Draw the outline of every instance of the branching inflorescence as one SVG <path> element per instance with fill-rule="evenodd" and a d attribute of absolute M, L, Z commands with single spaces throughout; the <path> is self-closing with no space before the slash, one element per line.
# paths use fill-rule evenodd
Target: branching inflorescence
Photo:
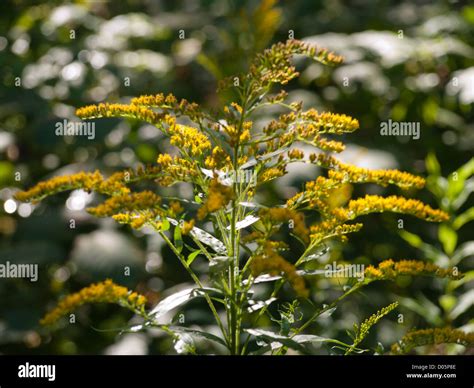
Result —
<path fill-rule="evenodd" d="M 154 125 L 165 135 L 176 150 L 174 154 L 160 154 L 155 165 L 117 173 L 107 178 L 96 172 L 55 177 L 16 195 L 17 200 L 35 202 L 62 191 L 78 189 L 95 192 L 108 197 L 104 202 L 87 210 L 96 217 L 112 217 L 117 221 L 137 229 L 144 227 L 151 228 L 165 240 L 196 284 L 195 294 L 204 297 L 222 333 L 217 342 L 223 342 L 231 354 L 247 354 L 254 337 L 243 332 L 261 317 L 286 281 L 294 289 L 296 298 L 311 297 L 312 285 L 304 279 L 303 268 L 309 256 L 332 238 L 345 239 L 362 228 L 362 223 L 352 223 L 355 219 L 371 213 L 391 212 L 409 215 L 431 222 L 446 221 L 448 215 L 417 200 L 398 196 L 383 197 L 374 195 L 351 199 L 351 185 L 368 183 L 397 186 L 402 189 L 421 189 L 426 182 L 423 178 L 395 170 L 369 170 L 340 162 L 328 153 L 344 151 L 344 144 L 331 137 L 352 133 L 359 128 L 359 121 L 346 115 L 303 109 L 301 102 L 286 103 L 286 91 L 270 94 L 276 84 L 285 85 L 299 75 L 291 60 L 294 55 L 303 55 L 326 65 L 339 65 L 343 57 L 294 39 L 284 43 L 279 43 L 266 50 L 251 62 L 248 73 L 222 81 L 219 88 L 233 87 L 239 97 L 238 101 L 225 105 L 220 114 L 209 114 L 197 105 L 171 95 L 158 94 L 133 98 L 130 104 L 113 104 L 103 103 L 78 109 L 76 115 L 85 120 L 112 117 L 122 117 L 144 121 Z M 152 312 L 145 312 L 143 298 L 107 281 L 66 297 L 41 323 L 50 324 L 85 302 L 110 302 L 122 304 L 139 314 L 151 325 L 157 325 Z M 306 183 L 303 190 L 279 206 L 270 207 L 256 203 L 258 190 L 268 182 L 286 174 L 288 164 L 296 162 L 316 165 L 328 172 Z M 359 284 L 341 296 L 334 303 L 373 280 L 392 280 L 401 275 L 413 276 L 420 275 L 458 278 L 462 275 L 451 269 L 444 269 L 425 262 L 409 260 L 397 261 L 389 260 L 365 269 L 366 282 Z M 182 182 L 192 183 L 196 197 L 180 202 L 162 197 L 153 191 L 135 191 L 135 187 L 143 180 L 156 182 L 160 186 L 170 186 Z M 198 254 L 209 261 L 211 289 L 222 294 L 220 298 L 211 298 L 206 286 L 193 270 L 193 262 Z M 287 112 L 259 129 L 252 120 L 259 108 L 268 105 L 278 105 Z M 269 304 L 261 300 L 261 309 L 253 309 L 252 288 L 266 278 L 274 281 Z M 284 255 L 289 245 L 278 237 L 284 226 L 288 226 L 290 232 L 303 246 L 303 254 Z M 354 350 L 371 326 L 397 306 L 392 304 L 360 326 L 355 345 L 347 346 L 347 352 Z M 325 311 L 325 306 L 297 330 L 303 330 Z M 188 240 L 189 257 L 184 255 L 182 240 L 184 234 Z M 307 147 L 313 147 L 320 152 L 306 154 Z M 227 322 L 221 321 L 220 308 L 224 309 Z M 305 214 L 316 220 L 307 225 Z M 305 145 L 305 150 L 298 148 L 299 143 Z M 292 337 L 288 334 L 287 346 Z"/>

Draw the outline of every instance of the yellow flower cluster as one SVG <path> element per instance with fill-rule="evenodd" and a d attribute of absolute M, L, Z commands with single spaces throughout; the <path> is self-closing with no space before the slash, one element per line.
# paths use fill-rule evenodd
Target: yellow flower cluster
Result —
<path fill-rule="evenodd" d="M 307 140 L 303 138 L 299 138 L 299 140 L 303 140 L 308 143 L 324 151 L 327 151 L 339 153 L 343 151 L 345 149 L 345 145 L 341 142 L 333 140 L 329 140 L 319 135 L 316 135 L 311 141 L 307 141 Z"/>
<path fill-rule="evenodd" d="M 162 109 L 164 111 L 172 110 L 177 114 L 185 115 L 189 117 L 193 121 L 199 121 L 202 115 L 199 108 L 198 104 L 189 102 L 185 99 L 178 100 L 173 94 L 169 94 L 166 96 L 162 93 L 154 95 L 143 95 L 132 99 L 131 102 L 132 105 L 143 106 Z"/>
<path fill-rule="evenodd" d="M 45 317 L 39 322 L 43 325 L 52 325 L 63 316 L 73 311 L 77 308 L 87 303 L 117 303 L 134 311 L 143 309 L 147 298 L 135 292 L 131 292 L 125 287 L 117 285 L 109 279 L 105 281 L 100 283 L 93 284 L 83 289 L 76 293 L 67 296 L 58 303 L 57 307 L 45 315 Z"/>
<path fill-rule="evenodd" d="M 17 192 L 15 196 L 17 200 L 25 202 L 30 201 L 38 202 L 47 196 L 55 194 L 67 190 L 82 189 L 89 191 L 96 189 L 103 180 L 102 175 L 97 171 L 91 173 L 81 172 L 76 174 L 54 177 L 46 181 L 41 182 L 26 191 Z"/>
<path fill-rule="evenodd" d="M 265 244 L 263 253 L 254 257 L 250 265 L 252 274 L 254 277 L 266 273 L 275 276 L 283 275 L 288 281 L 298 296 L 307 298 L 310 292 L 306 287 L 304 279 L 297 273 L 295 266 L 287 261 L 275 251 L 271 241 L 267 241 Z"/>
<path fill-rule="evenodd" d="M 95 207 L 87 209 L 89 213 L 98 217 L 108 217 L 118 213 L 130 212 L 152 209 L 160 210 L 161 197 L 150 191 L 144 191 L 133 193 L 114 196 L 109 198 L 101 204 Z"/>
<path fill-rule="evenodd" d="M 160 113 L 157 113 L 150 109 L 145 107 L 135 105 L 100 103 L 100 104 L 83 107 L 76 110 L 76 115 L 83 119 L 89 119 L 107 117 L 127 117 L 137 119 L 148 122 L 155 125 L 159 123 L 164 119 L 164 115 Z"/>
<path fill-rule="evenodd" d="M 309 230 L 306 225 L 303 213 L 287 208 L 282 207 L 280 208 L 275 207 L 271 208 L 262 209 L 258 212 L 260 217 L 263 222 L 269 222 L 272 227 L 276 227 L 274 231 L 275 232 L 278 230 L 280 225 L 285 222 L 288 222 L 290 228 L 294 234 L 300 238 L 304 242 L 309 242 Z"/>
<path fill-rule="evenodd" d="M 213 178 L 210 183 L 207 195 L 207 199 L 204 203 L 199 209 L 197 215 L 198 219 L 201 220 L 205 218 L 208 214 L 216 211 L 224 207 L 233 199 L 234 195 L 232 187 L 221 184 L 217 178 Z"/>
<path fill-rule="evenodd" d="M 456 268 L 445 269 L 433 264 L 415 260 L 403 260 L 395 262 L 391 259 L 380 262 L 377 267 L 369 266 L 365 269 L 365 276 L 370 279 L 377 280 L 393 280 L 400 276 L 406 275 L 411 276 L 425 275 L 443 278 L 459 279 L 464 276 L 455 269 Z"/>
<path fill-rule="evenodd" d="M 295 207 L 303 201 L 308 201 L 310 207 L 318 209 L 320 212 L 325 213 L 330 212 L 328 200 L 333 195 L 335 190 L 341 186 L 341 182 L 326 178 L 322 176 L 318 176 L 316 180 L 307 182 L 305 185 L 305 192 L 296 194 L 293 198 L 290 198 L 287 202 L 288 207 Z"/>
<path fill-rule="evenodd" d="M 286 174 L 286 170 L 284 165 L 276 167 L 271 167 L 264 170 L 263 171 L 258 177 L 258 183 L 261 184 L 277 178 L 282 176 Z"/>
<path fill-rule="evenodd" d="M 336 219 L 329 219 L 331 220 L 322 221 L 316 224 L 310 226 L 310 237 L 312 241 L 321 241 L 327 238 L 334 237 L 338 237 L 344 241 L 346 234 L 357 232 L 361 229 L 363 225 L 362 223 L 350 224 L 340 224 Z"/>
<path fill-rule="evenodd" d="M 191 181 L 193 177 L 197 175 L 196 168 L 192 162 L 186 159 L 176 156 L 172 156 L 169 154 L 160 154 L 157 159 L 157 162 L 160 166 L 162 173 L 157 179 L 158 183 L 163 186 L 169 186 L 176 182 L 182 182 Z"/>
<path fill-rule="evenodd" d="M 342 163 L 335 158 L 325 154 L 310 154 L 310 162 L 329 169 L 328 174 L 329 178 L 342 182 L 361 183 L 375 183 L 386 187 L 389 184 L 393 184 L 403 188 L 415 187 L 416 188 L 423 188 L 425 184 L 425 179 L 411 174 L 393 169 L 394 170 L 371 170 L 364 168 L 357 167 L 352 165 Z"/>
<path fill-rule="evenodd" d="M 205 162 L 205 166 L 210 169 L 220 169 L 227 168 L 231 167 L 232 163 L 230 156 L 219 146 L 215 146 L 212 151 L 211 155 L 207 156 Z"/>
<path fill-rule="evenodd" d="M 204 153 L 211 148 L 211 144 L 207 136 L 202 133 L 201 131 L 196 128 L 175 123 L 169 127 L 168 131 L 171 136 L 170 139 L 170 143 L 175 146 L 189 153 L 193 157 L 200 156 Z"/>
<path fill-rule="evenodd" d="M 184 209 L 179 201 L 171 201 L 169 204 L 168 210 L 171 216 L 175 216 L 183 212 L 184 210 Z"/>
<path fill-rule="evenodd" d="M 340 134 L 347 132 L 353 132 L 359 128 L 359 122 L 354 118 L 341 114 L 327 113 L 329 112 L 318 113 L 315 109 L 311 109 L 305 112 L 298 111 L 280 115 L 278 120 L 271 121 L 262 131 L 268 135 L 280 133 L 280 135 L 275 144 L 271 143 L 267 144 L 269 150 L 285 147 L 299 141 L 312 145 L 325 151 L 342 152 L 345 148 L 344 144 L 338 141 L 328 140 L 320 135 L 325 133 Z"/>
<path fill-rule="evenodd" d="M 139 229 L 146 224 L 152 225 L 156 229 L 161 229 L 162 222 L 156 218 L 162 215 L 162 211 L 159 209 L 147 209 L 137 212 L 119 213 L 112 215 L 112 218 L 119 223 L 123 224 L 127 224 L 135 229 Z"/>
<path fill-rule="evenodd" d="M 449 219 L 449 215 L 442 211 L 437 209 L 433 209 L 429 206 L 418 200 L 395 196 L 383 197 L 375 195 L 366 195 L 365 197 L 349 201 L 346 208 L 341 207 L 333 210 L 333 215 L 339 220 L 343 221 L 353 219 L 362 215 L 373 213 L 387 212 L 392 212 L 412 215 L 418 218 L 436 222 L 442 222 Z"/>
<path fill-rule="evenodd" d="M 416 330 L 408 333 L 399 341 L 392 345 L 391 350 L 392 354 L 405 354 L 420 346 L 446 344 L 450 343 L 455 344 L 459 344 L 470 348 L 474 346 L 474 333 L 466 333 L 460 330 L 447 327 L 448 328 L 440 328 Z"/>
<path fill-rule="evenodd" d="M 299 75 L 295 68 L 291 63 L 291 57 L 298 54 L 307 56 L 324 64 L 336 65 L 342 63 L 343 58 L 325 49 L 321 49 L 298 40 L 291 39 L 284 43 L 280 42 L 267 49 L 262 53 L 257 55 L 250 68 L 250 75 L 258 85 L 259 88 L 267 87 L 273 83 L 287 84 L 291 80 Z"/>
<path fill-rule="evenodd" d="M 358 120 L 344 114 L 338 114 L 327 112 L 319 113 L 316 109 L 312 109 L 301 113 L 299 118 L 301 121 L 297 126 L 297 132 L 300 137 L 307 139 L 312 138 L 318 134 L 323 133 L 340 134 L 354 132 L 359 128 L 359 124 Z"/>
<path fill-rule="evenodd" d="M 185 235 L 189 234 L 193 228 L 195 224 L 195 220 L 193 219 L 192 219 L 188 221 L 184 221 L 184 222 L 181 226 L 180 225 L 182 234 Z"/>
<path fill-rule="evenodd" d="M 177 100 L 175 96 L 171 93 L 166 96 L 162 93 L 154 95 L 144 95 L 137 97 L 131 99 L 131 104 L 135 105 L 139 105 L 151 107 L 164 108 L 172 108 L 177 104 Z"/>
<path fill-rule="evenodd" d="M 304 151 L 295 148 L 288 151 L 288 158 L 291 160 L 302 160 L 304 157 Z"/>

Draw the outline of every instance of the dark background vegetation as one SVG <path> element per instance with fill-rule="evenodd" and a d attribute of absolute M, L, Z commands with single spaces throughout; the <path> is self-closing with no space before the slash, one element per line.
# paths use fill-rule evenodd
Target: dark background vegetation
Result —
<path fill-rule="evenodd" d="M 5 0 L 0 5 L 0 194 L 2 206 L 17 190 L 54 175 L 99 169 L 107 174 L 120 169 L 154 161 L 163 148 L 158 131 L 143 123 L 113 120 L 97 121 L 95 139 L 57 137 L 53 126 L 58 120 L 74 119 L 74 108 L 103 101 L 128 101 L 131 96 L 171 91 L 178 97 L 194 101 L 213 109 L 222 97 L 215 94 L 217 79 L 243 71 L 252 55 L 275 42 L 286 40 L 290 34 L 329 48 L 347 57 L 344 65 L 335 69 L 297 60 L 302 76 L 289 85 L 290 98 L 304 100 L 305 106 L 352 115 L 360 120 L 360 130 L 343 138 L 349 147 L 342 157 L 345 161 L 370 168 L 396 168 L 427 176 L 425 159 L 430 152 L 437 156 L 444 177 L 471 159 L 474 142 L 474 6 L 468 2 L 428 1 L 281 1 L 275 2 L 213 0 L 203 1 L 39 1 Z M 107 277 L 147 294 L 153 305 L 169 287 L 188 281 L 186 274 L 156 236 L 131 231 L 110 221 L 91 218 L 83 208 L 99 199 L 79 192 L 58 195 L 34 207 L 17 203 L 13 212 L 0 209 L 0 261 L 39 263 L 40 281 L 0 279 L 0 353 L 111 354 L 127 352 L 144 354 L 173 353 L 169 339 L 159 333 L 119 335 L 117 329 L 127 325 L 131 315 L 115 306 L 87 306 L 78 312 L 78 322 L 50 335 L 38 326 L 38 319 L 63 295 Z M 313 327 L 314 333 L 349 340 L 345 331 L 386 304 L 400 299 L 404 322 L 399 324 L 395 313 L 374 328 L 367 344 L 373 347 L 379 342 L 387 347 L 410 328 L 452 325 L 472 331 L 472 283 L 467 282 L 448 295 L 443 282 L 432 279 L 404 279 L 400 284 L 378 284 L 345 302 L 334 314 Z M 363 230 L 343 246 L 332 246 L 324 259 L 368 264 L 391 257 L 426 259 L 424 253 L 400 237 L 395 215 L 377 215 L 365 218 Z M 421 139 L 379 136 L 380 122 L 387 120 L 421 122 Z M 299 169 L 263 194 L 270 200 L 288 196 L 315 172 Z M 443 247 L 438 238 L 438 226 L 403 217 L 405 229 L 442 251 Z M 345 282 L 312 279 L 317 303 L 331 300 Z M 207 324 L 209 318 L 202 304 L 189 304 L 185 315 L 189 323 Z M 474 228 L 468 224 L 458 232 L 458 245 L 469 243 Z M 427 190 L 411 194 L 437 207 L 440 202 Z M 356 187 L 353 196 L 382 192 L 377 187 Z M 470 250 L 460 265 L 465 271 L 472 267 L 472 241 Z M 123 266 L 131 266 L 131 276 L 123 276 Z M 473 205 L 469 200 L 456 212 L 460 213 Z M 460 314 L 449 314 L 463 301 Z M 291 300 L 291 291 L 286 289 L 284 299 Z M 76 220 L 75 229 L 70 229 L 70 219 Z M 15 172 L 20 172 L 21 180 L 15 181 Z M 383 193 L 398 193 L 389 187 Z"/>

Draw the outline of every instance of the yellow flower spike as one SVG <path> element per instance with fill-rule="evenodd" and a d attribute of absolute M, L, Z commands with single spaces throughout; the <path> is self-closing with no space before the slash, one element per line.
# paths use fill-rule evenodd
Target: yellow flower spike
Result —
<path fill-rule="evenodd" d="M 15 198 L 20 201 L 26 202 L 33 201 L 35 202 L 40 201 L 46 197 L 63 191 L 78 189 L 83 189 L 87 191 L 93 190 L 99 187 L 103 180 L 102 175 L 97 171 L 91 173 L 81 172 L 76 174 L 54 177 L 46 181 L 41 182 L 26 191 L 22 191 L 15 194 Z"/>
<path fill-rule="evenodd" d="M 340 207 L 333 210 L 333 215 L 342 222 L 354 219 L 360 216 L 372 213 L 391 212 L 412 215 L 418 218 L 429 221 L 438 222 L 448 221 L 449 215 L 442 210 L 434 209 L 418 200 L 395 196 L 383 197 L 375 195 L 367 195 L 363 198 L 360 198 L 349 201 L 348 205 L 344 208 Z"/>
<path fill-rule="evenodd" d="M 310 237 L 312 241 L 321 241 L 328 238 L 333 237 L 339 237 L 341 240 L 346 235 L 350 233 L 354 233 L 359 231 L 363 225 L 362 223 L 350 224 L 340 224 L 336 220 L 332 219 L 333 220 L 323 221 L 310 227 Z"/>
<path fill-rule="evenodd" d="M 412 260 L 401 260 L 396 262 L 391 259 L 389 259 L 382 262 L 376 267 L 370 266 L 365 269 L 365 277 L 374 280 L 394 280 L 399 276 L 433 276 L 441 278 L 448 278 L 456 280 L 460 279 L 464 276 L 455 268 L 451 268 L 445 269 L 431 263 L 426 263 L 422 261 Z"/>
<path fill-rule="evenodd" d="M 408 173 L 395 170 L 371 170 L 343 163 L 331 156 L 323 154 L 312 154 L 310 157 L 310 161 L 315 164 L 328 169 L 329 178 L 345 182 L 356 183 L 375 183 L 384 186 L 389 184 L 393 184 L 403 188 L 407 188 L 414 187 L 420 189 L 424 187 L 425 183 L 425 179 Z"/>
<path fill-rule="evenodd" d="M 305 112 L 301 112 L 297 127 L 297 132 L 300 137 L 307 139 L 314 138 L 316 135 L 325 133 L 336 134 L 350 133 L 359 129 L 359 124 L 358 120 L 344 114 L 339 114 L 327 112 L 318 113 L 316 109 L 311 109 Z"/>
<path fill-rule="evenodd" d="M 109 198 L 101 204 L 95 207 L 87 209 L 90 214 L 100 217 L 105 217 L 112 216 L 118 213 L 131 212 L 139 210 L 155 209 L 160 210 L 161 197 L 150 191 L 141 192 L 119 195 Z"/>
<path fill-rule="evenodd" d="M 132 293 L 125 287 L 117 285 L 108 279 L 103 282 L 93 284 L 83 289 L 76 293 L 67 296 L 61 300 L 55 308 L 46 314 L 40 322 L 43 325 L 51 325 L 58 321 L 61 317 L 66 315 L 83 305 L 89 303 L 110 303 L 119 304 L 132 310 L 133 311 L 142 310 L 146 302 L 146 298 L 136 293 Z"/>
<path fill-rule="evenodd" d="M 92 105 L 77 109 L 76 114 L 79 118 L 86 119 L 90 119 L 108 117 L 125 117 L 132 118 L 148 122 L 155 125 L 160 123 L 164 120 L 164 115 L 160 113 L 157 113 L 150 109 L 145 107 L 133 105 L 101 103 L 97 105 Z"/>
<path fill-rule="evenodd" d="M 466 333 L 460 330 L 447 327 L 448 328 L 440 328 L 416 330 L 409 332 L 398 342 L 392 345 L 391 350 L 391 354 L 405 354 L 411 352 L 415 347 L 430 345 L 449 344 L 449 343 L 462 345 L 469 348 L 474 347 L 474 333 Z"/>
<path fill-rule="evenodd" d="M 284 43 L 280 42 L 265 50 L 255 58 L 250 67 L 250 76 L 258 83 L 258 87 L 267 87 L 273 83 L 279 83 L 284 85 L 299 75 L 291 61 L 292 56 L 300 54 L 311 58 L 322 63 L 330 65 L 337 65 L 343 62 L 343 57 L 334 54 L 325 49 L 314 46 L 295 39 L 291 39 Z"/>

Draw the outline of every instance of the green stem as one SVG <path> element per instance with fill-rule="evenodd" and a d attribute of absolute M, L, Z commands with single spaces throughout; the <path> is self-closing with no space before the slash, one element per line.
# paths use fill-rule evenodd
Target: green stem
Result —
<path fill-rule="evenodd" d="M 187 271 L 196 284 L 199 288 L 203 288 L 202 283 L 187 263 L 183 255 L 179 252 L 171 241 L 162 230 L 158 230 L 158 232 L 174 253 L 178 258 L 183 266 Z M 227 338 L 226 332 L 220 318 L 214 305 L 211 299 L 208 294 L 204 292 L 203 294 L 205 299 L 208 304 L 215 319 L 217 324 L 219 327 L 223 335 L 226 342 L 229 343 L 228 336 Z"/>

